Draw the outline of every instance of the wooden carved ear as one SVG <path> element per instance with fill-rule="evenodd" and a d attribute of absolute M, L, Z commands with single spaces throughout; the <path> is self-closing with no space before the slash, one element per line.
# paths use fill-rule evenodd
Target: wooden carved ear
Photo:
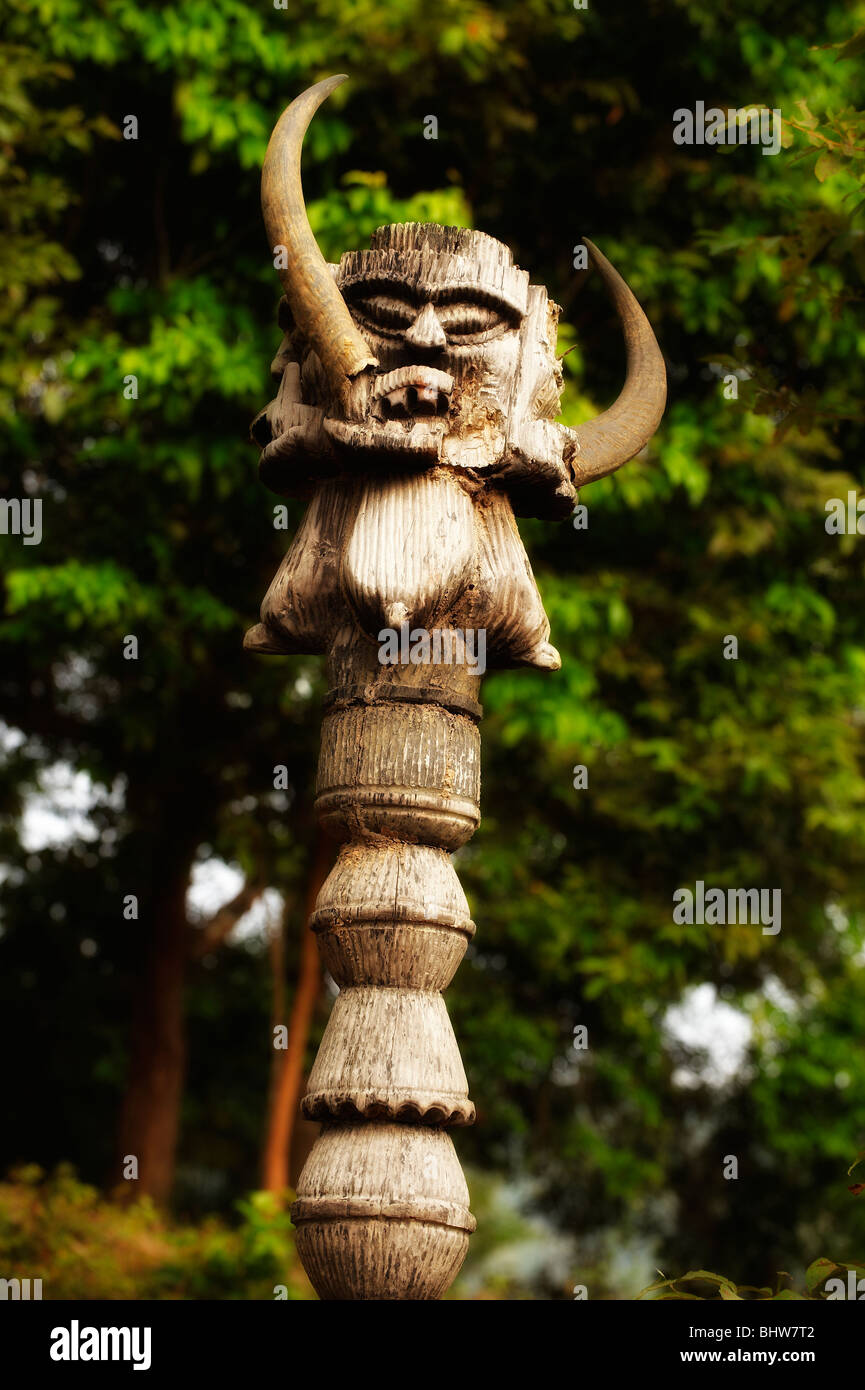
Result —
<path fill-rule="evenodd" d="M 283 361 L 279 355 L 271 365 L 271 373 L 278 383 L 277 395 L 254 418 L 250 426 L 250 437 L 262 450 L 281 434 L 285 428 L 286 408 L 300 401 L 300 367 L 287 350 Z M 286 337 L 283 341 L 283 347 L 289 341 Z M 280 362 L 281 370 L 275 370 Z"/>
<path fill-rule="evenodd" d="M 529 285 L 526 311 L 521 325 L 519 366 L 508 407 L 508 433 L 505 451 L 494 471 L 502 480 L 516 515 L 558 520 L 570 514 L 576 497 L 573 479 L 567 462 L 568 452 L 576 450 L 571 431 L 553 421 L 559 410 L 562 381 L 561 368 L 555 356 L 556 330 L 560 310 L 541 286 Z"/>

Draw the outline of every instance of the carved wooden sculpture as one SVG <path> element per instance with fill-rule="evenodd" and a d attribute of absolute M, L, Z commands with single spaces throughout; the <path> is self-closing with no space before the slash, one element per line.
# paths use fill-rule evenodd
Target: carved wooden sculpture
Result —
<path fill-rule="evenodd" d="M 263 481 L 280 495 L 309 497 L 308 511 L 245 641 L 253 652 L 326 653 L 330 686 L 322 733 L 315 812 L 342 847 L 311 918 L 323 961 L 340 988 L 302 1106 L 323 1128 L 301 1176 L 292 1212 L 300 1256 L 317 1292 L 328 1299 L 433 1299 L 444 1293 L 464 1259 L 474 1220 L 448 1128 L 472 1123 L 474 1108 L 441 991 L 449 984 L 475 928 L 448 853 L 470 839 L 479 821 L 479 687 L 484 664 L 560 667 L 539 593 L 514 520 L 515 514 L 559 519 L 572 511 L 577 487 L 616 469 L 644 446 L 659 422 L 665 399 L 664 364 L 648 322 L 624 281 L 590 242 L 586 246 L 622 320 L 628 355 L 627 383 L 614 406 L 575 431 L 554 423 L 563 382 L 555 351 L 558 308 L 513 262 L 507 247 L 481 232 L 414 224 L 379 228 L 368 250 L 344 254 L 337 268 L 324 263 L 306 219 L 300 179 L 301 140 L 317 107 L 344 78 L 335 76 L 306 91 L 284 112 L 270 140 L 261 182 L 264 219 L 286 292 L 279 311 L 284 338 L 272 368 L 278 394 L 253 423 Z"/>

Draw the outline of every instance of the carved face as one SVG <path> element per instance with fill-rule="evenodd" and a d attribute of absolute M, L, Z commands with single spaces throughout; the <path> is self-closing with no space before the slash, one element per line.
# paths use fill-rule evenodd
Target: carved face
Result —
<path fill-rule="evenodd" d="M 374 387 L 372 415 L 384 421 L 447 416 L 454 401 L 454 386 L 470 383 L 472 395 L 486 398 L 491 408 L 508 397 L 518 360 L 520 319 L 506 302 L 482 294 L 471 286 L 456 290 L 443 286 L 419 286 L 408 278 L 391 278 L 386 285 L 372 277 L 368 282 L 358 281 L 346 298 L 350 313 L 380 362 L 380 373 Z"/>
<path fill-rule="evenodd" d="M 347 253 L 331 271 L 345 319 L 340 334 L 355 333 L 374 365 L 339 389 L 305 334 L 298 330 L 285 300 L 280 320 L 287 334 L 272 370 L 281 386 L 276 398 L 253 424 L 254 436 L 263 447 L 260 476 L 277 492 L 290 492 L 303 477 L 326 476 L 364 464 L 376 469 L 389 459 L 412 467 L 450 466 L 482 476 L 509 477 L 518 488 L 531 462 L 543 490 L 553 493 L 556 515 L 572 501 L 573 489 L 562 461 L 562 433 L 530 434 L 534 424 L 556 418 L 563 379 L 555 354 L 557 310 L 542 287 L 530 285 L 527 273 L 514 265 L 508 247 L 483 233 L 434 225 L 402 224 L 382 227 L 372 237 L 370 249 Z"/>
<path fill-rule="evenodd" d="M 395 447 L 412 433 L 416 421 L 441 422 L 432 432 L 438 436 L 486 433 L 496 417 L 503 423 L 519 367 L 521 333 L 528 293 L 528 275 L 513 266 L 508 249 L 494 239 L 475 232 L 409 224 L 382 228 L 373 236 L 371 250 L 344 255 L 335 278 L 353 319 L 379 363 L 368 407 L 372 427 L 402 421 L 396 430 L 387 429 Z"/>

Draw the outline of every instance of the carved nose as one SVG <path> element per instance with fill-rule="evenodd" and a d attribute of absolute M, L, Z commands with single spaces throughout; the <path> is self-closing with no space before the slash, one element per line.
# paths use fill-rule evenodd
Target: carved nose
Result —
<path fill-rule="evenodd" d="M 426 303 L 414 322 L 405 334 L 405 340 L 417 348 L 440 349 L 446 346 L 447 339 L 439 321 L 433 303 Z"/>

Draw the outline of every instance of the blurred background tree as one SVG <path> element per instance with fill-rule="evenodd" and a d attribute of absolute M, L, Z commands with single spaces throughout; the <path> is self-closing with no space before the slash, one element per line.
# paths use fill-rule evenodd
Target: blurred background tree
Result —
<path fill-rule="evenodd" d="M 0 497 L 43 499 L 42 545 L 0 535 L 4 598 L 0 629 L 1 1004 L 8 1030 L 4 1163 L 73 1163 L 85 1182 L 120 1188 L 123 1154 L 139 1155 L 141 1189 L 191 1220 L 223 1212 L 251 1188 L 294 1180 L 309 1135 L 294 1121 L 292 1080 L 273 1064 L 272 1022 L 302 1018 L 309 1064 L 331 997 L 302 955 L 304 905 L 321 869 L 310 809 L 323 679 L 318 661 L 244 656 L 239 643 L 287 543 L 257 476 L 247 423 L 268 398 L 278 289 L 257 211 L 259 166 L 274 119 L 297 92 L 331 71 L 352 75 L 310 128 L 303 175 L 314 229 L 331 260 L 395 219 L 474 225 L 499 237 L 563 306 L 567 422 L 577 423 L 613 399 L 623 372 L 619 331 L 599 287 L 573 267 L 574 244 L 588 233 L 629 279 L 663 343 L 672 388 L 665 424 L 646 454 L 586 492 L 588 528 L 521 523 L 565 665 L 560 675 L 496 674 L 485 683 L 483 826 L 459 862 L 480 933 L 448 996 L 480 1119 L 459 1141 L 485 1221 L 462 1280 L 468 1295 L 565 1297 L 582 1281 L 593 1296 L 630 1297 L 661 1268 L 705 1267 L 756 1285 L 823 1255 L 862 1258 L 865 1218 L 843 1177 L 865 1132 L 865 985 L 863 981 L 865 634 L 861 541 L 825 531 L 826 502 L 861 486 L 865 387 L 862 44 L 865 6 L 832 0 L 818 10 L 778 0 L 730 8 L 670 0 L 576 10 L 560 0 L 444 0 L 432 11 L 417 0 L 141 3 L 121 0 L 7 0 L 0 31 L 5 82 L 0 97 Z M 782 888 L 783 930 L 673 924 L 672 892 L 695 883 Z M 700 101 L 727 109 L 757 104 L 782 110 L 786 148 L 676 146 L 672 112 Z M 725 636 L 738 637 L 738 661 L 723 659 Z"/>

